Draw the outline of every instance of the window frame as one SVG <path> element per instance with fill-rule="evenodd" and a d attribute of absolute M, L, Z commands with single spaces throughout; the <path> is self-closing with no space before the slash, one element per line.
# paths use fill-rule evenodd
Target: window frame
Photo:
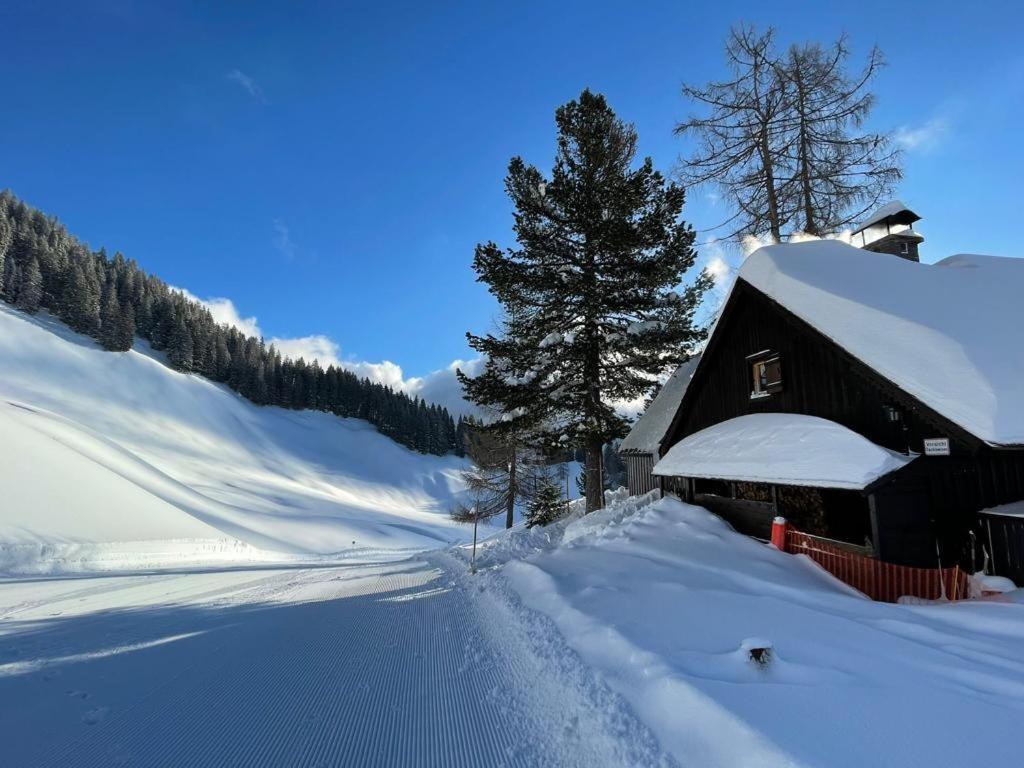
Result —
<path fill-rule="evenodd" d="M 781 368 L 781 355 L 771 350 L 763 350 L 745 357 L 751 389 L 750 394 L 750 400 L 761 399 L 769 397 L 783 389 L 783 376 Z M 768 381 L 768 366 L 774 363 L 777 370 L 776 380 Z"/>

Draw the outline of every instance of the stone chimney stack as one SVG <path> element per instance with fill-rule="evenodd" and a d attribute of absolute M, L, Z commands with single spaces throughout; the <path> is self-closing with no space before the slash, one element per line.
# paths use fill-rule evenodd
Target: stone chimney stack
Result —
<path fill-rule="evenodd" d="M 866 250 L 894 255 L 915 262 L 919 262 L 919 245 L 925 240 L 911 225 L 922 218 L 898 200 L 894 200 L 878 209 L 856 230 L 852 233 L 851 243 Z"/>

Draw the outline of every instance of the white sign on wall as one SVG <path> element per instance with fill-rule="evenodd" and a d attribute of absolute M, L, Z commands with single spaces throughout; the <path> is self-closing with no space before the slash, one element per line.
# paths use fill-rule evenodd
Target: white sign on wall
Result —
<path fill-rule="evenodd" d="M 950 456 L 950 443 L 949 438 L 931 438 L 929 439 L 924 439 L 924 453 L 928 456 Z"/>

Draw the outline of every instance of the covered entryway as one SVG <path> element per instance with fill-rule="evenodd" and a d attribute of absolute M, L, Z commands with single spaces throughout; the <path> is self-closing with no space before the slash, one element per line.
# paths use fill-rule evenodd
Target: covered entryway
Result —
<path fill-rule="evenodd" d="M 876 445 L 854 431 L 826 419 L 799 414 L 766 413 L 741 416 L 694 433 L 673 446 L 653 470 L 665 491 L 717 513 L 741 532 L 762 539 L 769 538 L 771 522 L 776 515 L 784 515 L 801 531 L 853 545 L 879 555 L 878 532 L 888 530 L 874 521 L 867 493 L 879 480 L 906 467 L 914 458 Z"/>

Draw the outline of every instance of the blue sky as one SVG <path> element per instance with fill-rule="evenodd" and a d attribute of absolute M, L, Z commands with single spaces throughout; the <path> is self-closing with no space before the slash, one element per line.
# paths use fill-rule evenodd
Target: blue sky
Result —
<path fill-rule="evenodd" d="M 507 161 L 516 153 L 547 169 L 554 147 L 553 110 L 586 87 L 604 92 L 615 110 L 638 127 L 642 151 L 668 172 L 684 147 L 670 129 L 689 109 L 678 93 L 681 81 L 702 83 L 723 73 L 721 46 L 731 23 L 775 24 L 782 42 L 831 39 L 846 31 L 858 55 L 878 42 L 890 64 L 878 79 L 873 128 L 896 130 L 907 148 L 906 177 L 898 195 L 923 215 L 924 261 L 963 251 L 1022 255 L 1018 235 L 1023 160 L 1019 145 L 1024 99 L 1024 56 L 1018 44 L 1024 13 L 1011 3 L 754 3 L 633 3 L 621 2 L 442 4 L 246 3 L 111 2 L 6 3 L 0 184 L 61 220 L 93 246 L 120 250 L 162 278 L 201 297 L 224 297 L 267 338 L 321 337 L 304 342 L 348 361 L 394 361 L 399 367 L 364 369 L 384 378 L 422 376 L 469 355 L 463 333 L 487 328 L 496 307 L 469 267 L 477 241 L 510 242 L 510 209 L 501 187 Z M 704 192 L 692 193 L 684 214 L 701 230 L 724 216 Z"/>

